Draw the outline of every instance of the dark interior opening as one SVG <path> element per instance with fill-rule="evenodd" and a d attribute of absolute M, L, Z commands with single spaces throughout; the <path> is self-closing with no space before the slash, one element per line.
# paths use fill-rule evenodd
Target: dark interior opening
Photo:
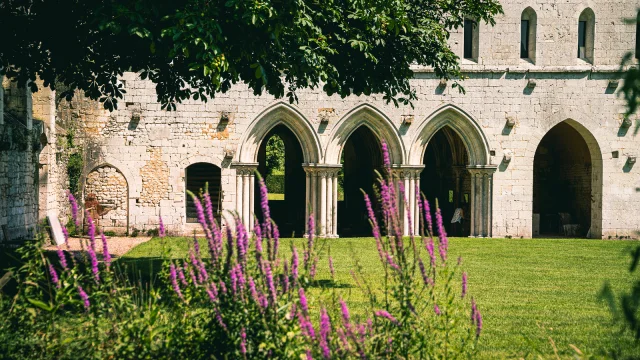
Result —
<path fill-rule="evenodd" d="M 185 174 L 186 190 L 190 191 L 199 196 L 205 192 L 208 184 L 208 191 L 210 195 L 213 207 L 215 219 L 220 224 L 221 194 L 221 172 L 220 168 L 212 164 L 206 163 L 195 163 L 186 168 Z M 186 217 L 187 223 L 197 223 L 197 215 L 194 203 L 191 197 L 185 191 L 186 201 Z"/>
<path fill-rule="evenodd" d="M 459 135 L 449 127 L 444 127 L 435 133 L 428 143 L 423 160 L 425 167 L 421 174 L 420 181 L 420 188 L 429 202 L 432 213 L 435 217 L 436 199 L 441 210 L 445 229 L 450 236 L 470 236 L 470 192 L 471 186 L 470 177 L 466 169 L 468 162 L 468 156 L 465 145 Z M 462 215 L 462 221 L 452 223 L 455 211 L 459 208 Z"/>
<path fill-rule="evenodd" d="M 271 137 L 278 136 L 284 144 L 284 163 L 283 184 L 283 198 L 272 197 L 269 201 L 271 219 L 275 221 L 282 237 L 301 237 L 304 233 L 305 224 L 306 176 L 302 164 L 304 160 L 301 146 L 296 136 L 287 126 L 280 124 L 273 128 L 264 138 L 258 152 L 258 171 L 262 174 L 267 174 L 267 143 Z M 260 208 L 259 183 L 257 180 L 255 190 L 256 198 L 254 211 L 259 220 L 262 221 L 262 212 Z"/>
<path fill-rule="evenodd" d="M 592 182 L 592 164 L 589 149 L 584 139 L 577 130 L 564 121 L 551 129 L 542 139 L 536 151 L 534 160 L 533 199 L 533 234 L 574 237 L 586 237 L 589 231 L 591 222 Z"/>
<path fill-rule="evenodd" d="M 361 189 L 368 193 L 376 212 L 379 212 L 378 202 L 372 186 L 377 182 L 376 170 L 382 174 L 383 162 L 381 144 L 377 136 L 367 126 L 359 126 L 349 137 L 343 148 L 342 157 L 342 170 L 344 178 L 344 199 L 338 201 L 338 232 L 341 237 L 371 236 L 372 232 L 368 218 L 363 194 Z"/>

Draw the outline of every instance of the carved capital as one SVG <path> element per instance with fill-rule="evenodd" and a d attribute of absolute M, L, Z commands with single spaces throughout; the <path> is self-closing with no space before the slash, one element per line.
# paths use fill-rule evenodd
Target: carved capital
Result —
<path fill-rule="evenodd" d="M 258 165 L 257 163 L 233 163 L 230 167 L 236 170 L 237 177 L 238 176 L 244 176 L 253 175 L 257 169 Z"/>

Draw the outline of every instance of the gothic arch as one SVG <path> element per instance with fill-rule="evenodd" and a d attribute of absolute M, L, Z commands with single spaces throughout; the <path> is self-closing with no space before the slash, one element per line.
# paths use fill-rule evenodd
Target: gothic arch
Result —
<path fill-rule="evenodd" d="M 435 111 L 417 126 L 416 134 L 409 152 L 409 164 L 421 164 L 429 141 L 437 131 L 446 126 L 455 131 L 463 141 L 469 156 L 469 165 L 473 166 L 490 164 L 489 145 L 488 141 L 478 123 L 464 111 L 457 106 L 449 104 L 442 107 Z"/>
<path fill-rule="evenodd" d="M 390 158 L 392 164 L 403 164 L 405 159 L 405 150 L 399 132 L 388 117 L 371 105 L 365 103 L 358 106 L 351 110 L 337 122 L 331 133 L 329 142 L 325 151 L 325 164 L 339 164 L 342 151 L 345 144 L 351 134 L 361 126 L 366 126 L 378 137 L 380 141 L 384 141 L 388 145 Z"/>
<path fill-rule="evenodd" d="M 129 188 L 129 197 L 132 198 L 139 197 L 142 186 L 141 178 L 133 176 L 133 175 L 129 169 L 117 160 L 111 157 L 106 157 L 99 161 L 86 161 L 83 171 L 78 183 L 84 187 L 87 175 L 98 168 L 106 166 L 112 167 L 122 174 L 126 181 Z"/>
<path fill-rule="evenodd" d="M 100 204 L 106 203 L 112 205 L 111 209 L 102 207 L 102 209 L 109 210 L 102 213 L 100 206 L 95 206 L 93 212 L 94 219 L 102 231 L 109 230 L 123 231 L 128 232 L 129 226 L 129 208 L 130 188 L 129 181 L 124 173 L 117 167 L 109 163 L 103 163 L 91 168 L 79 179 L 79 183 L 82 187 L 82 194 L 79 200 L 84 210 L 93 211 L 85 207 L 86 197 L 90 194 L 98 195 L 96 201 Z M 111 223 L 104 221 L 109 219 Z"/>
<path fill-rule="evenodd" d="M 241 139 L 237 159 L 241 163 L 253 163 L 257 162 L 258 151 L 261 143 L 266 135 L 276 126 L 282 124 L 291 130 L 298 140 L 303 151 L 303 158 L 306 163 L 318 163 L 322 156 L 321 148 L 319 139 L 310 121 L 296 109 L 285 103 L 279 102 L 264 110 L 254 119 L 248 127 Z"/>
<path fill-rule="evenodd" d="M 602 221 L 603 177 L 604 171 L 603 154 L 610 151 L 605 142 L 602 142 L 603 146 L 600 145 L 593 131 L 583 124 L 571 118 L 549 122 L 539 133 L 534 135 L 534 139 L 529 144 L 527 149 L 526 158 L 531 160 L 531 170 L 534 171 L 533 161 L 537 150 L 542 140 L 547 133 L 557 125 L 561 123 L 566 123 L 578 132 L 587 145 L 591 159 L 591 225 L 590 238 L 601 238 L 603 222 Z"/>

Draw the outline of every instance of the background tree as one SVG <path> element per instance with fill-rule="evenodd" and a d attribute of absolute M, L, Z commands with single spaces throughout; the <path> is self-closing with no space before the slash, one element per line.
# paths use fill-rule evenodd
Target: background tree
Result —
<path fill-rule="evenodd" d="M 57 83 L 65 84 L 64 96 L 70 99 L 76 89 L 83 90 L 88 97 L 102 101 L 107 109 L 117 108 L 117 99 L 122 98 L 124 89 L 117 79 L 126 71 L 136 71 L 156 84 L 157 95 L 164 108 L 175 109 L 177 103 L 187 99 L 205 100 L 228 90 L 236 83 L 244 83 L 256 94 L 268 93 L 278 98 L 286 96 L 292 102 L 297 101 L 296 91 L 303 88 L 321 88 L 325 93 L 343 96 L 379 93 L 389 102 L 408 104 L 416 96 L 409 83 L 413 75 L 411 65 L 431 66 L 439 78 L 460 79 L 458 58 L 447 44 L 451 31 L 461 26 L 466 16 L 492 24 L 502 9 L 497 0 L 189 0 L 182 1 L 166 0 L 5 0 L 0 3 L 0 29 L 3 35 L 0 57 L 1 73 L 24 84 L 39 77 L 54 91 Z M 37 90 L 36 84 L 31 83 L 32 90 Z"/>

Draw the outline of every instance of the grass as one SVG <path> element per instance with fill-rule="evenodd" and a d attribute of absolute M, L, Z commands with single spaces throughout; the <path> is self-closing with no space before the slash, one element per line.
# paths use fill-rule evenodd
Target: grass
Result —
<path fill-rule="evenodd" d="M 601 355 L 619 346 L 633 352 L 633 357 L 640 358 L 640 351 L 627 335 L 621 336 L 604 303 L 598 301 L 598 293 L 607 280 L 616 291 L 631 289 L 631 278 L 628 272 L 629 249 L 636 244 L 628 241 L 560 239 L 538 239 L 532 240 L 455 238 L 450 241 L 451 260 L 463 256 L 463 267 L 469 274 L 470 292 L 477 300 L 484 317 L 485 330 L 481 339 L 481 358 L 511 358 L 554 357 L 554 346 L 561 358 L 575 355 L 572 345 L 586 353 Z M 374 240 L 370 238 L 351 238 L 346 239 L 323 240 L 323 246 L 332 253 L 336 269 L 336 292 L 347 300 L 354 313 L 364 312 L 366 300 L 350 276 L 350 271 L 356 269 L 356 261 L 360 264 L 363 275 L 373 284 L 380 283 L 380 266 Z M 147 262 L 162 255 L 161 239 L 154 239 L 133 249 L 123 257 L 124 261 L 137 263 L 140 268 L 149 268 Z M 165 242 L 170 257 L 184 257 L 190 243 L 183 238 L 167 238 Z M 327 301 L 330 293 L 327 289 L 317 288 L 310 292 L 312 305 Z M 326 256 L 319 262 L 318 279 L 330 279 Z M 303 239 L 282 240 L 281 250 L 288 252 L 290 241 L 300 248 Z"/>
<path fill-rule="evenodd" d="M 285 198 L 285 194 L 272 193 L 268 193 L 268 200 L 284 200 Z"/>

